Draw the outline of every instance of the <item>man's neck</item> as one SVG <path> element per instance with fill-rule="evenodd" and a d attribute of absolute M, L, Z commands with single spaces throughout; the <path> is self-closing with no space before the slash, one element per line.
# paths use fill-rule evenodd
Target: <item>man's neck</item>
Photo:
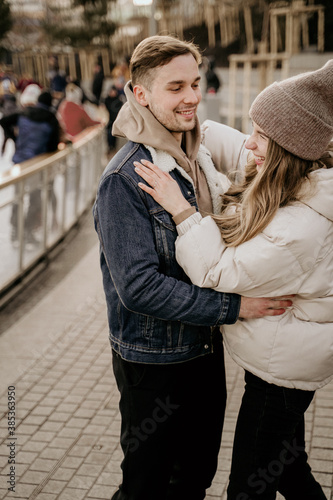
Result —
<path fill-rule="evenodd" d="M 184 133 L 182 132 L 171 132 L 171 133 L 175 138 L 179 144 L 181 147 L 182 145 L 182 144 Z"/>

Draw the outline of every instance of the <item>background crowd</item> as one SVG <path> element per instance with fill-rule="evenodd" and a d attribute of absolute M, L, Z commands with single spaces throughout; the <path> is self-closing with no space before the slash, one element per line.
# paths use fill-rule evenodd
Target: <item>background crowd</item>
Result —
<path fill-rule="evenodd" d="M 125 101 L 124 86 L 129 77 L 127 62 L 123 61 L 114 67 L 110 78 L 105 78 L 102 66 L 98 60 L 92 71 L 92 77 L 90 82 L 73 81 L 66 73 L 60 70 L 57 57 L 51 56 L 49 60 L 49 68 L 46 76 L 47 88 L 29 74 L 15 75 L 10 67 L 0 67 L 0 121 L 3 137 L 0 155 L 4 155 L 8 140 L 13 141 L 15 145 L 12 163 L 18 163 L 40 154 L 57 150 L 60 143 L 75 142 L 83 131 L 94 126 L 105 126 L 108 150 L 111 155 L 116 147 L 116 140 L 111 133 L 112 125 L 121 107 Z M 32 121 L 34 126 L 30 127 Z"/>
<path fill-rule="evenodd" d="M 113 123 L 125 100 L 123 88 L 128 79 L 128 70 L 126 63 L 122 62 L 114 68 L 111 78 L 105 78 L 102 65 L 97 62 L 92 72 L 91 82 L 72 81 L 68 75 L 61 71 L 56 57 L 49 57 L 49 69 L 46 76 L 47 86 L 43 85 L 29 74 L 15 75 L 9 67 L 0 68 L 0 138 L 2 171 L 24 162 L 42 154 L 55 152 L 79 140 L 93 127 L 105 127 L 105 141 L 108 146 L 108 156 L 112 157 L 116 148 L 116 139 L 111 132 Z M 26 180 L 24 240 L 27 247 L 32 249 L 39 244 L 36 236 L 42 224 L 42 174 L 38 173 L 38 179 Z M 17 201 L 12 204 L 10 220 L 12 246 L 17 247 L 19 240 L 19 207 Z M 57 200 L 52 180 L 48 186 L 53 216 L 52 228 L 57 227 L 56 212 Z M 15 190 L 19 189 L 15 183 Z"/>

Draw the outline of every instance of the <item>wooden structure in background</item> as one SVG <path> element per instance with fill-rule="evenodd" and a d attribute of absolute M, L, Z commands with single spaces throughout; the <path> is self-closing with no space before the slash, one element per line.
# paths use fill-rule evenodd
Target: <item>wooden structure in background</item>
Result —
<path fill-rule="evenodd" d="M 228 5 L 224 2 L 218 3 L 218 15 L 220 30 L 221 46 L 226 47 L 235 41 L 239 37 L 240 33 L 239 10 L 238 6 L 232 5 Z"/>
<path fill-rule="evenodd" d="M 245 30 L 247 43 L 247 52 L 252 53 L 254 53 L 254 39 L 253 34 L 252 17 L 250 5 L 244 5 L 243 11 L 244 17 Z"/>
<path fill-rule="evenodd" d="M 271 8 L 270 13 L 270 51 L 275 54 L 281 50 L 281 36 L 278 25 L 279 18 L 283 17 L 285 21 L 285 36 L 284 51 L 290 54 L 299 53 L 302 41 L 303 47 L 308 49 L 309 43 L 308 18 L 311 15 L 317 14 L 318 18 L 317 25 L 317 50 L 321 53 L 324 49 L 324 6 L 320 5 L 305 5 L 303 0 L 294 0 L 292 4 L 288 7 Z"/>
<path fill-rule="evenodd" d="M 309 47 L 309 34 L 308 25 L 310 16 L 318 15 L 318 24 L 317 51 L 321 53 L 324 49 L 324 7 L 320 5 L 305 5 L 305 0 L 295 0 L 290 4 L 274 4 L 265 10 L 263 18 L 262 39 L 258 46 L 258 53 L 254 54 L 254 48 L 252 27 L 251 10 L 249 6 L 244 5 L 244 18 L 248 53 L 229 56 L 229 97 L 228 124 L 233 127 L 237 126 L 245 133 L 249 132 L 249 121 L 248 112 L 251 104 L 256 95 L 267 86 L 277 79 L 283 79 L 289 77 L 289 61 L 292 55 L 299 52 L 302 47 L 306 49 Z M 284 41 L 278 22 L 284 21 Z M 280 69 L 276 78 L 276 69 L 278 65 Z M 240 124 L 235 122 L 241 117 Z"/>
<path fill-rule="evenodd" d="M 257 3 L 257 0 L 205 0 L 204 7 L 204 17 L 208 32 L 208 44 L 210 48 L 216 46 L 215 26 L 218 19 L 220 30 L 221 46 L 226 47 L 239 38 L 240 31 L 240 16 L 242 12 L 244 17 L 246 35 L 248 47 L 248 52 L 253 52 L 254 48 L 253 34 L 251 12 L 251 7 Z"/>
<path fill-rule="evenodd" d="M 317 15 L 317 48 L 319 52 L 324 50 L 324 7 L 320 5 L 313 5 L 312 0 L 294 0 L 291 4 L 281 1 L 269 5 L 263 0 L 183 0 L 173 3 L 165 3 L 158 19 L 157 31 L 162 34 L 168 32 L 176 34 L 181 38 L 185 29 L 195 26 L 207 25 L 209 47 L 216 46 L 216 29 L 219 24 L 221 47 L 226 47 L 239 38 L 243 18 L 247 46 L 245 54 L 230 55 L 229 79 L 228 123 L 232 126 L 236 126 L 236 122 L 241 116 L 241 125 L 237 124 L 244 132 L 248 132 L 248 110 L 253 99 L 263 88 L 271 83 L 276 75 L 280 78 L 288 77 L 290 56 L 309 46 L 309 19 Z M 92 79 L 94 65 L 98 58 L 102 60 L 105 75 L 110 76 L 110 61 L 115 62 L 131 53 L 138 42 L 149 35 L 149 17 L 138 17 L 116 31 L 111 39 L 109 48 L 81 50 L 67 49 L 57 54 L 61 70 L 67 73 L 73 79 L 80 77 L 86 81 Z M 26 52 L 13 54 L 13 68 L 15 73 L 20 74 L 28 72 L 44 85 L 47 85 L 48 61 L 48 53 Z M 260 42 L 254 40 L 252 15 L 255 7 L 260 7 L 262 16 L 262 33 Z M 277 65 L 281 68 L 280 73 L 276 72 Z"/>
<path fill-rule="evenodd" d="M 109 49 L 102 49 L 91 51 L 81 50 L 77 51 L 54 53 L 53 51 L 51 55 L 56 55 L 58 59 L 60 71 L 66 73 L 70 78 L 74 80 L 80 76 L 82 80 L 88 80 L 92 79 L 94 65 L 99 58 L 101 59 L 105 76 L 110 76 L 110 58 Z M 20 76 L 24 73 L 28 73 L 34 77 L 38 82 L 47 87 L 49 83 L 47 77 L 49 69 L 48 60 L 49 54 L 43 53 L 34 53 L 30 51 L 26 51 L 19 53 L 14 53 L 12 57 L 13 61 L 13 72 Z"/>
<path fill-rule="evenodd" d="M 229 100 L 228 125 L 232 127 L 236 127 L 236 116 L 240 114 L 241 118 L 241 131 L 248 134 L 249 124 L 249 119 L 248 112 L 254 97 L 263 89 L 274 81 L 274 74 L 277 64 L 281 65 L 281 79 L 287 78 L 289 73 L 289 54 L 285 53 L 275 54 L 234 54 L 229 57 L 230 66 L 229 67 Z M 238 72 L 240 65 L 243 69 L 242 73 Z M 254 92 L 251 96 L 251 91 Z M 240 105 L 238 107 L 238 100 Z"/>

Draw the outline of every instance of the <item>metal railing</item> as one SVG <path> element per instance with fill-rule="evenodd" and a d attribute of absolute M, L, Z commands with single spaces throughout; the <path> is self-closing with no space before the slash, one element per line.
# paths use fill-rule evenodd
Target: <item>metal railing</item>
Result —
<path fill-rule="evenodd" d="M 75 143 L 55 153 L 42 155 L 12 167 L 10 171 L 0 177 L 0 296 L 16 283 L 44 257 L 69 231 L 76 223 L 85 210 L 90 207 L 95 195 L 99 178 L 105 165 L 101 163 L 105 155 L 105 130 L 101 127 L 96 127 L 82 133 Z"/>

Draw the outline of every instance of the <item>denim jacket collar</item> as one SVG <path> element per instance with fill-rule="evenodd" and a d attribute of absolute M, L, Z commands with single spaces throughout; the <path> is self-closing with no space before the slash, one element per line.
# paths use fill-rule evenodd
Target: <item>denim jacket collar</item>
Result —
<path fill-rule="evenodd" d="M 218 177 L 218 173 L 215 168 L 210 153 L 206 147 L 201 144 L 197 156 L 197 160 L 206 177 L 212 200 L 214 213 L 220 213 L 221 209 L 221 196 L 223 193 L 222 187 Z M 170 172 L 175 169 L 179 171 L 183 177 L 189 181 L 193 186 L 193 181 L 189 174 L 182 168 L 170 154 L 165 151 L 159 149 L 155 149 L 150 146 L 146 145 L 144 147 L 149 151 L 152 157 L 153 163 L 159 166 L 160 169 L 166 172 Z"/>

